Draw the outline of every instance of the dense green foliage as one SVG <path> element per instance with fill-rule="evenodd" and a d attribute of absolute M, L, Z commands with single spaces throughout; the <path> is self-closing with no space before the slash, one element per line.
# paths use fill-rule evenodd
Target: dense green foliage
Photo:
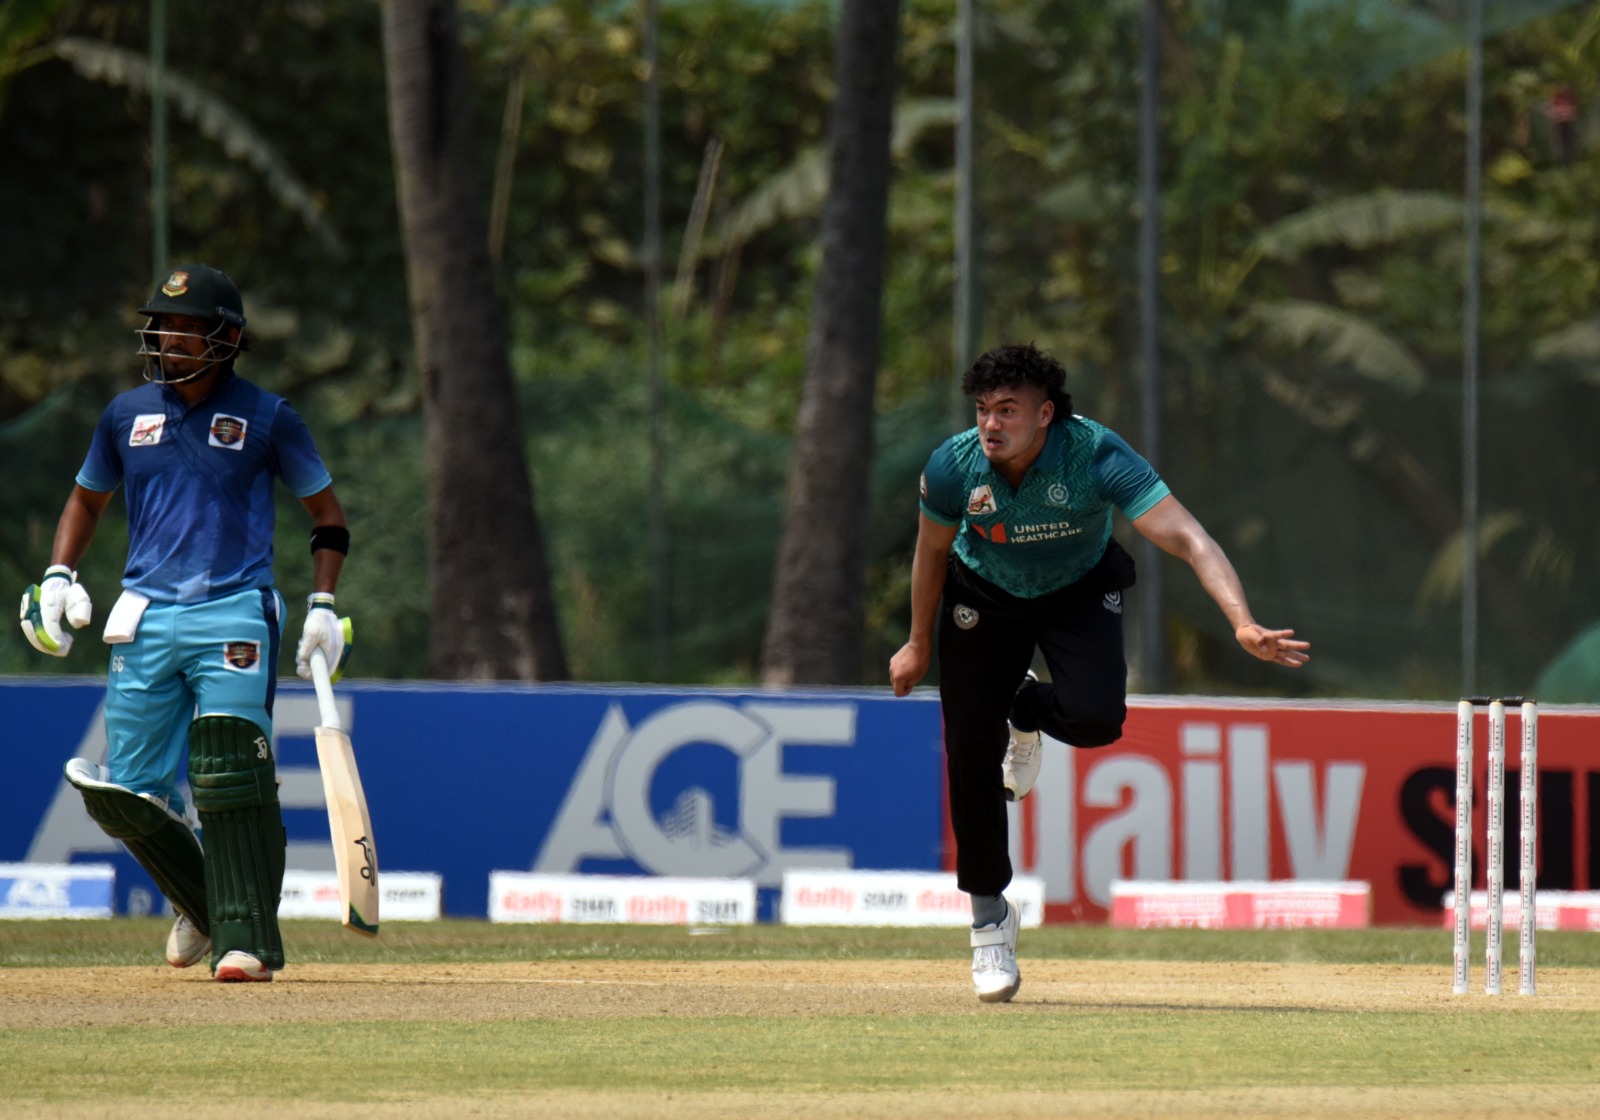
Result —
<path fill-rule="evenodd" d="M 1231 554 L 1263 624 L 1296 627 L 1315 644 L 1313 664 L 1296 675 L 1254 664 L 1235 650 L 1217 612 L 1180 565 L 1165 580 L 1178 690 L 1423 697 L 1452 695 L 1459 677 L 1464 39 L 1434 3 L 1168 3 L 1163 48 L 1163 474 Z M 356 615 L 360 675 L 419 675 L 428 627 L 418 411 L 389 151 L 377 7 L 366 0 L 275 0 L 243 7 L 168 0 L 172 70 L 234 115 L 207 114 L 174 96 L 170 130 L 172 257 L 220 264 L 242 282 L 257 346 L 241 368 L 309 416 L 351 512 L 355 545 L 340 601 Z M 831 65 L 831 4 L 686 0 L 662 5 L 671 680 L 754 680 L 804 350 Z M 649 676 L 647 345 L 641 272 L 643 126 L 636 4 L 474 2 L 463 4 L 496 237 L 531 460 L 574 672 L 582 680 L 640 680 Z M 1600 405 L 1600 233 L 1588 187 L 1600 172 L 1600 9 L 1591 3 L 1488 4 L 1483 372 L 1483 690 L 1522 691 L 1597 615 L 1581 573 L 1600 567 L 1600 477 L 1592 447 Z M 11 216 L 0 267 L 0 585 L 19 591 L 43 567 L 55 518 L 98 410 L 134 374 L 132 311 L 150 283 L 150 103 L 140 71 L 115 59 L 148 52 L 144 10 L 93 0 L 32 0 L 0 19 L 0 206 Z M 1139 4 L 995 0 L 977 5 L 983 340 L 1035 339 L 1067 362 L 1078 409 L 1139 440 L 1137 352 Z M 880 668 L 904 636 L 916 471 L 951 423 L 954 4 L 913 0 L 906 6 L 876 474 L 839 501 L 872 503 L 867 666 Z M 279 544 L 282 586 L 292 601 L 305 585 L 304 515 L 286 501 Z M 109 522 L 84 568 L 100 609 L 109 606 L 121 560 L 119 525 Z M 45 666 L 10 630 L 0 671 L 99 671 L 90 648 Z M 722 144 L 703 237 L 690 220 L 711 141 Z"/>

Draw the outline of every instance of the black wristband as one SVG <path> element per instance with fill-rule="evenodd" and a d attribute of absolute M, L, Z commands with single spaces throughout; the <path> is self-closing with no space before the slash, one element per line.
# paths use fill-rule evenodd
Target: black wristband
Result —
<path fill-rule="evenodd" d="M 313 553 L 326 548 L 348 556 L 350 538 L 350 533 L 346 527 L 333 525 L 319 525 L 312 528 L 310 539 L 310 548 Z"/>

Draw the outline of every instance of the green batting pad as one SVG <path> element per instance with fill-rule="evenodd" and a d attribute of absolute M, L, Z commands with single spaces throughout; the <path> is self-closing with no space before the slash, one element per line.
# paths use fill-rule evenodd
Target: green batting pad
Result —
<path fill-rule="evenodd" d="M 285 866 L 286 841 L 270 744 L 265 734 L 254 722 L 230 716 L 208 715 L 197 718 L 190 727 L 189 777 L 192 797 L 201 822 L 207 853 L 205 864 L 213 967 L 229 951 L 242 949 L 270 969 L 282 969 L 284 957 L 277 915 Z"/>
<path fill-rule="evenodd" d="M 158 802 L 106 780 L 102 768 L 78 758 L 67 763 L 66 778 L 81 794 L 88 814 L 108 835 L 122 842 L 176 909 L 187 916 L 203 933 L 209 930 L 205 862 L 200 842 L 185 820 Z"/>

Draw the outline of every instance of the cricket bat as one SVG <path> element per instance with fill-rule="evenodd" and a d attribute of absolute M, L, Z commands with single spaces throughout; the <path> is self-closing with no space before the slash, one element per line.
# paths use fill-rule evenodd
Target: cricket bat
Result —
<path fill-rule="evenodd" d="M 378 869 L 369 813 L 350 738 L 344 730 L 336 706 L 325 656 L 320 648 L 310 654 L 310 665 L 322 722 L 314 731 L 335 857 L 343 925 L 354 932 L 376 937 L 379 926 Z"/>

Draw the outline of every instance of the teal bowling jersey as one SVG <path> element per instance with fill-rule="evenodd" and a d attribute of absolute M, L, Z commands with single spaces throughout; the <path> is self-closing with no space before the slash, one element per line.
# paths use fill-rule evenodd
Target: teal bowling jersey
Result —
<path fill-rule="evenodd" d="M 920 508 L 934 523 L 960 528 L 953 546 L 955 555 L 975 573 L 1017 597 L 1036 598 L 1066 587 L 1086 574 L 1100 559 L 1112 534 L 1113 508 L 1120 509 L 1130 520 L 1141 516 L 1171 492 L 1153 468 L 1116 433 L 1094 421 L 1074 414 L 1064 423 L 1052 422 L 1042 452 L 1015 491 L 986 459 L 976 426 L 949 438 L 933 452 L 922 475 Z"/>

